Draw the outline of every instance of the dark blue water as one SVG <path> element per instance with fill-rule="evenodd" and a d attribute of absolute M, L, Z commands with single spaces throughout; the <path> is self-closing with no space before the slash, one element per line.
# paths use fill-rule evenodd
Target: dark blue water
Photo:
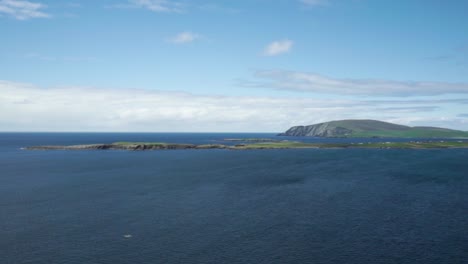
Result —
<path fill-rule="evenodd" d="M 229 137 L 268 137 L 273 135 L 263 134 L 51 134 L 1 133 L 0 138 L 0 264 L 99 263 L 311 263 L 468 263 L 468 150 L 310 149 L 236 151 L 224 150 L 190 150 L 137 152 L 115 151 L 28 151 L 19 149 L 28 145 L 99 143 L 119 141 L 153 141 L 203 143 L 213 143 Z"/>

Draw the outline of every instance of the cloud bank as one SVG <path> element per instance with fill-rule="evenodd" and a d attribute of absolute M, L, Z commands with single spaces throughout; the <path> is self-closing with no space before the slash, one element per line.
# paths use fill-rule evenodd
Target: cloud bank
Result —
<path fill-rule="evenodd" d="M 244 82 L 244 86 L 260 87 L 294 91 L 343 95 L 356 95 L 360 96 L 364 95 L 373 96 L 396 96 L 400 97 L 411 96 L 425 96 L 449 94 L 468 94 L 468 83 L 431 82 L 411 81 L 399 81 L 372 79 L 344 79 L 329 77 L 313 73 L 277 70 L 270 70 L 266 71 L 258 71 L 255 73 L 256 81 Z"/>
<path fill-rule="evenodd" d="M 127 131 L 150 132 L 281 132 L 294 125 L 309 124 L 339 119 L 356 118 L 370 118 L 412 125 L 439 125 L 468 130 L 468 119 L 463 117 L 437 115 L 438 107 L 445 104 L 463 104 L 467 101 L 459 101 L 438 103 L 438 101 L 372 101 L 350 100 L 325 100 L 309 98 L 289 98 L 233 96 L 214 96 L 196 95 L 180 92 L 169 92 L 153 90 L 77 88 L 42 88 L 28 84 L 0 81 L 0 131 Z M 426 111 L 433 111 L 429 115 Z"/>
<path fill-rule="evenodd" d="M 292 48 L 294 43 L 290 40 L 282 40 L 278 41 L 275 41 L 266 46 L 263 52 L 263 55 L 266 56 L 276 56 L 285 53 L 289 52 Z"/>
<path fill-rule="evenodd" d="M 42 11 L 46 6 L 40 3 L 26 1 L 18 0 L 0 0 L 0 15 L 2 14 L 7 15 L 19 20 L 27 20 L 33 18 L 46 18 L 50 16 L 50 15 Z"/>

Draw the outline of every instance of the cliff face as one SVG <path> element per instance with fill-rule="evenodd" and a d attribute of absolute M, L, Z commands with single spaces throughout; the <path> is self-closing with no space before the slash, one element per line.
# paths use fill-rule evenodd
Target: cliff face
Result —
<path fill-rule="evenodd" d="M 314 125 L 306 126 L 296 126 L 291 128 L 284 133 L 278 134 L 281 136 L 302 136 L 323 137 L 345 137 L 351 134 L 354 131 L 343 127 L 331 125 L 330 123 L 322 123 Z"/>

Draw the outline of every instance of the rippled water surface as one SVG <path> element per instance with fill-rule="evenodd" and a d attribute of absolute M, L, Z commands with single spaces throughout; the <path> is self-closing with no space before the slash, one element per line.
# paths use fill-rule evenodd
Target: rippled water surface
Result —
<path fill-rule="evenodd" d="M 38 264 L 65 263 L 354 263 L 468 263 L 468 150 L 324 149 L 254 150 L 239 151 L 225 150 L 127 151 L 25 151 L 21 147 L 46 144 L 108 143 L 116 141 L 146 141 L 196 143 L 219 143 L 223 138 L 244 137 L 275 137 L 270 134 L 54 134 L 0 133 L 0 263 L 10 264 L 31 263 Z M 311 142 L 324 139 L 306 139 Z"/>

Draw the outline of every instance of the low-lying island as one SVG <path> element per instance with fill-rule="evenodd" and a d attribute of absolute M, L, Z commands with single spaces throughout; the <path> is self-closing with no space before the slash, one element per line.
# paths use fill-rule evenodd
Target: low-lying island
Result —
<path fill-rule="evenodd" d="M 435 149 L 458 148 L 468 148 L 468 141 L 421 141 L 399 142 L 371 142 L 349 143 L 310 143 L 294 141 L 274 141 L 268 142 L 264 141 L 252 143 L 252 140 L 245 140 L 239 139 L 240 144 L 233 145 L 217 144 L 195 144 L 173 143 L 149 142 L 118 142 L 106 144 L 95 144 L 73 145 L 64 146 L 56 145 L 36 146 L 26 147 L 25 150 L 127 150 L 131 151 L 148 150 L 167 150 L 196 149 L 221 149 L 238 150 L 261 149 L 292 149 L 315 148 L 337 148 L 341 149 L 352 148 L 392 149 Z"/>

